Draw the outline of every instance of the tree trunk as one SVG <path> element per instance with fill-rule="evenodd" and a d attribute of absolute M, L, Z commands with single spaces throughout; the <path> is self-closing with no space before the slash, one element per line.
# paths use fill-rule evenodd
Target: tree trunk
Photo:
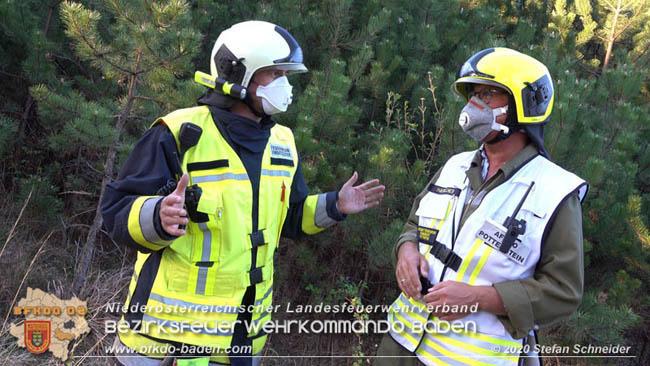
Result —
<path fill-rule="evenodd" d="M 44 28 L 44 36 L 47 37 L 47 33 L 48 33 L 51 20 L 54 8 L 57 7 L 59 2 L 58 1 L 54 3 L 50 3 L 48 6 L 48 13 L 46 18 L 46 22 Z"/>
<path fill-rule="evenodd" d="M 616 29 L 618 18 L 621 8 L 621 1 L 619 0 L 617 8 L 614 11 L 612 28 L 609 36 L 607 40 L 607 48 L 602 70 L 604 71 L 608 66 L 609 60 L 611 58 L 611 54 L 613 49 L 613 45 L 615 40 Z"/>
<path fill-rule="evenodd" d="M 121 132 L 132 107 L 135 98 L 136 80 L 140 66 L 142 52 L 139 52 L 137 57 L 135 66 L 130 78 L 129 88 L 127 101 L 123 109 L 118 118 L 115 128 L 116 135 L 113 143 L 108 152 L 104 167 L 104 175 L 102 180 L 101 191 L 93 222 L 89 229 L 86 241 L 81 251 L 80 258 L 75 272 L 75 276 L 72 287 L 71 293 L 75 295 L 80 295 L 82 289 L 83 289 L 90 265 L 92 261 L 97 235 L 103 223 L 103 219 L 101 213 L 100 204 L 104 195 L 106 186 L 112 179 L 117 151 L 117 146 L 120 140 Z"/>

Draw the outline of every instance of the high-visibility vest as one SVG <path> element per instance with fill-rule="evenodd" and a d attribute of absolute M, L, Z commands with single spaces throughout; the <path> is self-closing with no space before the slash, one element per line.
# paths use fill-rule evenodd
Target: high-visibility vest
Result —
<path fill-rule="evenodd" d="M 147 228 L 142 228 L 138 215 L 160 196 L 143 196 L 134 201 L 129 218 L 129 233 L 138 243 L 152 249 L 153 253 L 138 253 L 127 305 L 146 305 L 146 311 L 125 314 L 125 319 L 130 322 L 133 334 L 119 336 L 125 345 L 135 348 L 155 340 L 225 348 L 231 345 L 234 326 L 246 288 L 255 285 L 255 298 L 252 310 L 252 329 L 249 335 L 252 341 L 254 355 L 261 351 L 266 339 L 262 326 L 271 319 L 271 304 L 273 289 L 273 257 L 288 210 L 291 186 L 298 164 L 298 157 L 292 131 L 288 128 L 277 124 L 271 129 L 269 140 L 263 154 L 259 187 L 258 229 L 254 231 L 252 220 L 253 200 L 252 186 L 243 163 L 218 130 L 207 106 L 176 110 L 153 123 L 165 123 L 180 146 L 179 133 L 182 123 L 189 122 L 201 127 L 203 132 L 197 144 L 185 152 L 181 163 L 183 171 L 190 175 L 190 185 L 196 184 L 203 190 L 197 210 L 208 215 L 208 221 L 198 223 L 190 221 L 186 228 L 186 234 L 168 243 L 153 242 L 146 237 Z M 304 206 L 302 230 L 309 234 L 324 230 L 314 223 L 314 214 L 319 201 L 325 198 L 315 195 L 308 197 Z M 181 321 L 207 326 L 197 329 L 177 332 L 175 328 Z M 254 247 L 258 253 L 253 259 Z"/>
<path fill-rule="evenodd" d="M 479 286 L 532 277 L 539 259 L 543 235 L 555 212 L 566 197 L 577 191 L 581 201 L 586 194 L 588 186 L 581 178 L 563 169 L 541 156 L 536 157 L 524 165 L 506 181 L 486 194 L 475 191 L 475 197 L 466 197 L 471 193 L 466 173 L 476 152 L 466 152 L 454 156 L 445 164 L 437 181 L 428 187 L 429 192 L 423 197 L 416 213 L 418 217 L 418 245 L 429 266 L 428 277 L 432 284 L 444 281 L 457 281 Z M 517 365 L 523 340 L 516 340 L 508 333 L 496 315 L 481 310 L 451 323 L 464 330 L 459 332 L 450 331 L 447 323 L 443 323 L 429 312 L 424 302 L 414 300 L 403 293 L 394 301 L 387 318 L 392 324 L 390 333 L 395 340 L 408 350 L 415 353 L 420 361 L 427 365 Z M 494 230 L 493 223 L 502 224 L 511 216 L 533 182 L 533 186 L 515 218 L 526 221 L 525 232 L 519 236 L 508 255 L 498 250 L 501 229 Z M 478 207 L 467 219 L 462 228 L 458 230 L 463 207 L 466 201 L 474 200 Z M 458 232 L 452 249 L 453 229 Z M 441 251 L 447 255 L 435 256 Z"/>

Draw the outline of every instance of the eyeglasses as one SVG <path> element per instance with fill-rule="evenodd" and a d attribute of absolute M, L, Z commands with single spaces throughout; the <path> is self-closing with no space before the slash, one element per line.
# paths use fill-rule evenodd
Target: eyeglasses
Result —
<path fill-rule="evenodd" d="M 475 96 L 476 96 L 480 99 L 487 104 L 489 104 L 494 96 L 497 96 L 506 95 L 507 93 L 501 90 L 497 89 L 489 88 L 491 89 L 483 89 L 479 91 L 477 91 L 473 90 L 468 93 L 468 98 L 470 99 Z"/>

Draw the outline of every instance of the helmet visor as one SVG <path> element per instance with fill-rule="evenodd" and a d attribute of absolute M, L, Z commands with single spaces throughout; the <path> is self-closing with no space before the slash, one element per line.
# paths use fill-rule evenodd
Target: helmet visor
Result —
<path fill-rule="evenodd" d="M 270 67 L 281 70 L 287 70 L 289 74 L 294 73 L 303 73 L 308 71 L 304 64 L 300 63 L 288 63 L 286 64 L 279 64 L 269 65 L 269 68 Z"/>
<path fill-rule="evenodd" d="M 279 26 L 275 26 L 275 31 L 283 37 L 289 47 L 289 53 L 286 57 L 279 59 L 273 60 L 274 64 L 301 64 L 306 72 L 306 68 L 303 64 L 303 54 L 302 50 L 297 42 L 293 36 L 287 31 L 283 28 Z"/>
<path fill-rule="evenodd" d="M 494 48 L 490 48 L 477 53 L 474 55 L 463 64 L 458 73 L 458 78 L 468 77 L 473 76 L 477 76 L 489 78 L 494 78 L 494 76 L 489 74 L 484 73 L 479 71 L 477 65 L 480 60 L 487 54 L 494 52 Z"/>

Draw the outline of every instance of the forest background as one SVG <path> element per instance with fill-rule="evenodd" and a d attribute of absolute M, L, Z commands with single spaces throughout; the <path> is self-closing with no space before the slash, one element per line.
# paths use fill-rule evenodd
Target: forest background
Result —
<path fill-rule="evenodd" d="M 33 286 L 66 298 L 75 294 L 88 302 L 91 333 L 73 343 L 71 364 L 108 364 L 98 357 L 113 340 L 104 334 L 104 321 L 118 316 L 97 309 L 108 301 L 124 301 L 135 252 L 111 241 L 103 230 L 97 208 L 103 185 L 114 178 L 133 145 L 154 119 L 175 109 L 192 106 L 205 89 L 192 81 L 194 70 L 209 71 L 209 54 L 218 34 L 233 23 L 251 19 L 272 21 L 288 29 L 301 44 L 310 73 L 293 76 L 294 104 L 276 119 L 294 130 L 306 180 L 313 192 L 335 190 L 357 169 L 362 178 L 379 178 L 388 190 L 381 206 L 351 217 L 327 232 L 297 242 L 282 240 L 277 256 L 275 304 L 357 303 L 390 304 L 398 293 L 390 253 L 417 193 L 450 155 L 477 147 L 456 124 L 463 103 L 449 89 L 462 62 L 479 50 L 500 45 L 516 49 L 545 62 L 555 81 L 555 107 L 544 139 L 554 161 L 589 181 L 591 187 L 583 208 L 586 292 L 577 313 L 540 332 L 543 344 L 624 344 L 632 347 L 628 359 L 546 357 L 545 365 L 576 364 L 643 365 L 650 359 L 650 148 L 650 0 L 465 1 L 451 0 L 394 1 L 384 0 L 180 1 L 121 0 L 66 2 L 51 0 L 0 1 L 0 175 L 0 279 L 0 362 L 11 365 L 58 364 L 55 360 L 19 349 L 9 331 L 11 305 Z M 374 355 L 380 334 L 321 335 L 274 334 L 269 340 L 265 355 Z M 265 359 L 265 364 L 368 364 L 370 360 L 364 358 L 327 358 Z M 276 318 L 326 318 L 325 314 L 276 314 Z M 383 318 L 385 314 L 341 314 L 341 318 Z"/>

